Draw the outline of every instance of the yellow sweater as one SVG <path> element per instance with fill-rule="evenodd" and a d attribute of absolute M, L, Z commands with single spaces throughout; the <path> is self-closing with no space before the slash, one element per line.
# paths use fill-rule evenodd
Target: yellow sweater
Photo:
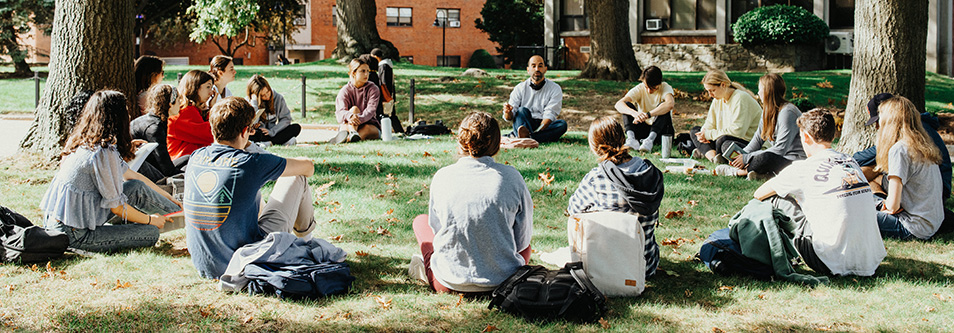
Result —
<path fill-rule="evenodd" d="M 702 128 L 706 138 L 713 141 L 720 137 L 727 135 L 747 140 L 751 138 L 757 129 L 761 116 L 762 110 L 759 104 L 749 93 L 739 90 L 735 90 L 726 102 L 720 99 L 713 99 L 708 112 L 707 118 Z"/>

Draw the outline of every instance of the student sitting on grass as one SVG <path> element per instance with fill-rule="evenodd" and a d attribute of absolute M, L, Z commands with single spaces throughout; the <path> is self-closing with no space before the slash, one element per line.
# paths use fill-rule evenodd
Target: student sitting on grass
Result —
<path fill-rule="evenodd" d="M 213 107 L 210 113 L 210 120 L 215 141 L 211 146 L 200 148 L 193 153 L 186 174 L 184 201 L 187 242 L 194 266 L 202 277 L 216 279 L 223 274 L 234 252 L 242 246 L 262 240 L 270 232 L 293 232 L 300 237 L 308 238 L 315 227 L 313 200 L 307 180 L 314 172 L 313 162 L 305 158 L 286 159 L 270 154 L 251 153 L 244 150 L 253 131 L 255 110 L 243 98 L 230 97 L 222 100 Z M 277 180 L 265 207 L 260 211 L 260 189 L 266 182 Z"/>
<path fill-rule="evenodd" d="M 695 148 L 691 153 L 692 158 L 698 159 L 704 157 L 715 163 L 729 163 L 721 154 L 734 142 L 742 148 L 748 144 L 747 138 L 751 138 L 757 129 L 762 110 L 752 93 L 737 82 L 732 82 L 724 72 L 719 70 L 708 71 L 702 82 L 712 100 L 704 126 L 691 128 L 690 137 Z"/>
<path fill-rule="evenodd" d="M 157 147 L 147 158 L 141 168 L 157 171 L 157 176 L 146 176 L 154 181 L 177 174 L 181 172 L 173 163 L 167 149 L 168 118 L 171 109 L 176 109 L 177 90 L 169 84 L 154 85 L 149 91 L 146 107 L 146 114 L 133 120 L 130 124 L 132 138 L 157 143 Z"/>
<path fill-rule="evenodd" d="M 413 229 L 423 256 L 413 256 L 408 273 L 413 277 L 428 282 L 437 292 L 488 293 L 529 261 L 532 231 L 533 203 L 523 177 L 514 167 L 497 163 L 493 157 L 499 150 L 500 132 L 498 123 L 489 113 L 479 112 L 468 115 L 462 120 L 458 133 L 458 150 L 462 157 L 454 164 L 441 169 L 434 175 L 430 189 L 429 213 L 414 218 Z"/>
<path fill-rule="evenodd" d="M 233 58 L 223 55 L 217 55 L 210 60 L 210 70 L 207 72 L 214 77 L 214 82 L 213 89 L 215 93 L 213 96 L 215 100 L 210 101 L 210 107 L 216 103 L 218 99 L 220 99 L 233 96 L 232 92 L 227 88 L 227 85 L 235 80 L 236 72 L 234 65 Z"/>
<path fill-rule="evenodd" d="M 833 117 L 827 110 L 815 109 L 801 115 L 797 120 L 801 143 L 808 158 L 802 161 L 796 161 L 758 188 L 754 194 L 756 199 L 767 200 L 791 217 L 796 226 L 794 244 L 799 253 L 809 267 L 822 274 L 872 276 L 886 254 L 874 212 L 870 208 L 874 199 L 870 188 L 864 179 L 860 168 L 852 158 L 830 148 L 837 128 Z"/>
<path fill-rule="evenodd" d="M 742 177 L 748 176 L 749 179 L 767 179 L 773 177 L 794 161 L 804 159 L 805 155 L 799 137 L 798 127 L 796 121 L 802 112 L 793 104 L 788 102 L 784 97 L 786 90 L 785 82 L 779 74 L 769 73 L 759 78 L 759 88 L 758 93 L 763 105 L 763 112 L 756 131 L 748 145 L 744 147 L 744 153 L 729 161 L 730 165 L 719 165 L 714 170 L 717 175 L 730 175 Z M 765 150 L 760 150 L 765 142 L 769 142 L 773 145 Z"/>
<path fill-rule="evenodd" d="M 626 139 L 626 146 L 646 152 L 651 151 L 658 136 L 667 136 L 672 137 L 675 133 L 672 120 L 672 111 L 674 107 L 674 89 L 667 83 L 662 81 L 662 71 L 657 66 L 650 66 L 643 71 L 640 79 L 641 83 L 627 92 L 615 105 L 615 109 L 623 115 Z M 640 145 L 639 139 L 644 139 Z"/>
<path fill-rule="evenodd" d="M 160 83 L 164 78 L 164 61 L 156 56 L 146 55 L 140 57 L 135 61 L 134 70 L 136 83 L 137 103 L 139 110 L 144 116 L 147 112 L 146 107 L 148 95 L 148 91 L 154 86 Z"/>
<path fill-rule="evenodd" d="M 920 121 L 920 115 L 911 101 L 904 97 L 896 96 L 883 101 L 879 107 L 879 129 L 877 139 L 878 148 L 875 171 L 884 173 L 879 184 L 887 193 L 887 198 L 878 203 L 878 221 L 882 236 L 900 239 L 929 239 L 938 231 L 944 219 L 944 208 L 941 198 L 943 189 L 940 172 L 936 166 L 941 160 L 940 152 L 927 134 Z"/>
<path fill-rule="evenodd" d="M 555 82 L 544 78 L 548 67 L 540 55 L 534 55 L 529 59 L 527 69 L 530 78 L 517 84 L 511 92 L 508 103 L 503 106 L 503 119 L 513 122 L 513 130 L 510 136 L 521 138 L 531 138 L 541 143 L 557 141 L 567 130 L 567 124 L 565 120 L 557 119 L 562 109 L 562 101 L 563 97 L 562 88 Z"/>
<path fill-rule="evenodd" d="M 380 90 L 373 82 L 369 82 L 370 69 L 366 61 L 360 58 L 355 58 L 348 64 L 350 79 L 349 83 L 342 87 L 337 96 L 335 105 L 336 109 L 336 117 L 340 125 L 338 135 L 330 140 L 332 144 L 378 139 L 380 134 L 380 124 L 376 116 L 377 109 L 380 102 Z"/>
<path fill-rule="evenodd" d="M 569 200 L 568 213 L 573 214 L 602 211 L 611 211 L 636 214 L 645 233 L 645 244 L 646 278 L 654 276 L 659 260 L 659 250 L 654 235 L 654 230 L 658 217 L 658 209 L 664 194 L 663 174 L 651 162 L 629 155 L 628 150 L 623 144 L 624 136 L 622 127 L 612 116 L 598 118 L 591 123 L 588 133 L 589 149 L 596 155 L 600 163 L 583 177 L 578 187 Z"/>
<path fill-rule="evenodd" d="M 187 163 L 188 157 L 194 150 L 212 144 L 213 140 L 212 133 L 208 119 L 208 110 L 210 106 L 206 105 L 213 93 L 213 77 L 204 71 L 192 70 L 185 74 L 178 84 L 178 100 L 179 110 L 171 110 L 168 121 L 167 149 L 176 166 L 180 168 Z"/>
<path fill-rule="evenodd" d="M 263 142 L 269 145 L 273 144 L 280 145 L 293 145 L 297 144 L 296 137 L 301 133 L 301 125 L 292 123 L 292 116 L 283 96 L 272 89 L 266 79 L 259 75 L 253 75 L 247 85 L 246 95 L 251 105 L 257 112 L 262 109 L 261 117 L 256 121 L 259 125 L 255 133 L 250 139 L 254 142 Z"/>
<path fill-rule="evenodd" d="M 159 238 L 159 229 L 171 219 L 161 216 L 180 210 L 180 204 L 153 183 L 127 166 L 126 161 L 132 159 L 134 154 L 128 127 L 129 122 L 126 99 L 119 91 L 103 90 L 93 94 L 83 110 L 78 121 L 66 143 L 60 168 L 39 205 L 45 216 L 45 225 L 47 229 L 65 233 L 69 238 L 71 247 L 92 252 L 106 252 L 121 249 L 153 246 Z"/>

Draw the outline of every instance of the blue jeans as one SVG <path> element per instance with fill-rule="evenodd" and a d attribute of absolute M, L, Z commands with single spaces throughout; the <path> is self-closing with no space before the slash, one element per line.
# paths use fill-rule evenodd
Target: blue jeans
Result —
<path fill-rule="evenodd" d="M 531 117 L 531 113 L 529 109 L 525 107 L 520 107 L 515 110 L 515 115 L 513 121 L 513 130 L 512 135 L 516 137 L 520 126 L 527 127 L 531 132 L 530 137 L 539 142 L 552 142 L 558 140 L 567 130 L 567 123 L 563 120 L 556 120 L 550 123 L 547 128 L 537 132 L 533 132 L 541 125 L 542 119 L 536 119 Z"/>
<path fill-rule="evenodd" d="M 153 246 L 159 239 L 159 229 L 152 225 L 133 223 L 126 223 L 121 216 L 114 215 L 105 224 L 98 226 L 95 230 L 69 227 L 58 221 L 53 220 L 47 221 L 45 228 L 62 232 L 68 236 L 70 241 L 70 247 L 93 252 L 108 252 L 121 249 Z M 178 206 L 150 188 L 140 180 L 128 180 L 123 183 L 123 192 L 127 197 L 127 204 L 146 214 L 167 214 L 181 210 Z"/>
<path fill-rule="evenodd" d="M 905 211 L 894 215 L 881 211 L 877 211 L 877 219 L 880 231 L 883 238 L 892 238 L 904 240 L 914 237 L 908 230 L 907 231 L 900 221 L 899 215 L 906 214 Z"/>

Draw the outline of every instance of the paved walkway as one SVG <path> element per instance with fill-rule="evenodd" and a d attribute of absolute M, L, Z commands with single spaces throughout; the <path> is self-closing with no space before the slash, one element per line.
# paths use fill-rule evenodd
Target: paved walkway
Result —
<path fill-rule="evenodd" d="M 0 132 L 4 138 L 0 142 L 0 158 L 10 156 L 17 152 L 20 140 L 26 135 L 32 121 L 32 117 L 28 116 L 17 115 L 15 116 L 0 116 Z M 302 124 L 302 133 L 298 136 L 297 141 L 301 143 L 326 142 L 336 134 L 337 125 L 306 124 Z"/>

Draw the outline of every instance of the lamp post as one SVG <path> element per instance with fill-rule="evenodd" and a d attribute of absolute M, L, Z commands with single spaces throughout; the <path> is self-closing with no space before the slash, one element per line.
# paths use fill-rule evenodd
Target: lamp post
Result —
<path fill-rule="evenodd" d="M 446 30 L 447 16 L 446 11 L 443 18 L 439 17 L 436 18 L 433 24 L 436 28 L 438 26 L 442 27 L 442 58 L 441 58 L 443 62 L 442 67 L 447 67 L 446 54 Z"/>

